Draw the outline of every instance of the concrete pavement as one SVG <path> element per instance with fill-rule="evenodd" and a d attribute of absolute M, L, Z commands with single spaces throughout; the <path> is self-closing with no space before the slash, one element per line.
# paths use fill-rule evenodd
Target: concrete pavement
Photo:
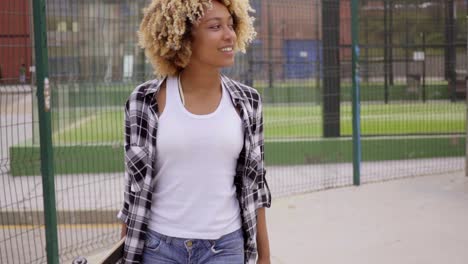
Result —
<path fill-rule="evenodd" d="M 311 264 L 315 263 L 330 264 L 395 264 L 438 264 L 442 263 L 459 264 L 468 264 L 468 180 L 463 171 L 368 184 L 357 187 L 346 187 L 274 199 L 272 208 L 267 210 L 267 217 L 271 247 L 272 264 Z M 106 253 L 106 247 L 87 256 L 89 263 L 96 263 Z"/>
<path fill-rule="evenodd" d="M 347 187 L 277 199 L 267 213 L 273 263 L 279 264 L 290 263 L 305 263 L 340 264 L 344 263 L 375 264 L 397 263 L 402 264 L 438 264 L 442 263 L 459 264 L 468 264 L 468 199 L 468 178 L 460 171 L 455 173 L 428 176 L 368 184 L 357 187 Z"/>

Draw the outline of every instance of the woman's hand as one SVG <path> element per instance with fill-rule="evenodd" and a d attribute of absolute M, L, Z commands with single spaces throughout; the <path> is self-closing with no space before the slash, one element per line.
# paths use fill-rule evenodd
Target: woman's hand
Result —
<path fill-rule="evenodd" d="M 126 236 L 127 231 L 127 227 L 125 223 L 123 223 L 121 229 L 121 237 L 120 235 L 121 240 L 124 236 Z"/>

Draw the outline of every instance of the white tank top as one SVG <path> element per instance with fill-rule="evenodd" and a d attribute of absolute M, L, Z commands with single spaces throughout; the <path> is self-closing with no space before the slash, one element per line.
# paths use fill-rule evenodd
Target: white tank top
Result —
<path fill-rule="evenodd" d="M 222 97 L 216 110 L 210 114 L 202 115 L 196 115 L 191 113 L 183 106 L 178 89 L 178 82 L 176 77 L 168 77 L 166 85 L 166 105 L 159 119 L 157 134 L 156 183 L 152 198 L 151 217 L 149 223 L 149 228 L 159 233 L 172 237 L 206 239 L 215 239 L 241 228 L 241 220 L 239 204 L 234 183 L 237 161 L 243 145 L 244 137 L 242 122 L 231 100 L 229 94 L 223 84 L 222 91 Z"/>

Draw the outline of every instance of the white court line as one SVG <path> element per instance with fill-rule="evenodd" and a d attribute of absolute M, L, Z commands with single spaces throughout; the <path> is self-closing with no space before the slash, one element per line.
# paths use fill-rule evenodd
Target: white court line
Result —
<path fill-rule="evenodd" d="M 82 118 L 78 121 L 73 123 L 58 131 L 53 134 L 53 137 L 59 136 L 59 135 L 69 131 L 77 128 L 83 124 L 87 122 L 91 121 L 97 118 L 97 114 L 93 114 L 93 115 L 83 118 Z"/>

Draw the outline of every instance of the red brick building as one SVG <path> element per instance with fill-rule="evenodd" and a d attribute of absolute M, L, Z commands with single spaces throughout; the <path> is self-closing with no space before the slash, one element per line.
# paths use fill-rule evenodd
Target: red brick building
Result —
<path fill-rule="evenodd" d="M 254 58 L 262 70 L 270 61 L 274 66 L 274 75 L 284 78 L 307 78 L 316 75 L 321 64 L 322 34 L 321 0 L 296 0 L 292 1 L 276 0 L 250 0 L 257 12 L 257 18 L 256 25 L 258 33 L 257 39 L 254 45 Z M 59 8 L 52 8 L 48 16 L 49 65 L 51 74 L 80 76 L 86 78 L 97 72 L 104 72 L 109 66 L 107 53 L 99 50 L 101 55 L 94 54 L 96 44 L 91 40 L 100 35 L 94 31 L 100 28 L 96 23 L 102 20 L 94 19 L 94 13 L 99 13 L 99 5 L 77 5 L 72 10 L 78 12 L 78 16 L 71 20 L 66 18 L 67 12 L 61 13 Z M 32 25 L 31 0 L 0 0 L 0 65 L 3 83 L 17 83 L 19 79 L 20 66 L 24 63 L 27 69 L 32 65 Z M 135 27 L 128 27 L 112 26 L 112 30 L 104 30 L 109 41 L 105 46 L 117 50 L 108 53 L 117 56 L 112 62 L 116 65 L 111 78 L 118 80 L 122 71 L 119 67 L 123 51 L 122 47 L 123 37 L 134 36 Z M 340 45 L 346 48 L 341 48 L 341 59 L 350 60 L 351 52 L 346 46 L 351 44 L 350 17 L 350 0 L 341 0 L 339 5 L 341 21 L 340 32 Z M 116 18 L 102 21 L 123 21 L 122 12 L 116 12 L 121 9 L 120 4 L 116 3 L 109 6 L 106 10 L 115 10 L 104 14 Z M 100 58 L 92 60 L 79 54 L 86 54 L 86 56 L 97 56 Z M 133 38 L 129 38 L 128 46 L 135 44 Z M 69 6 L 68 1 L 63 1 L 59 6 Z M 120 32 L 122 28 L 133 30 L 132 32 Z M 51 1 L 48 5 L 55 5 L 56 1 Z M 266 74 L 266 70 L 255 74 Z M 69 49 L 70 45 L 79 48 Z M 28 81 L 31 76 L 27 70 Z M 73 41 L 79 41 L 79 45 Z M 90 10 L 84 7 L 89 6 Z"/>
<path fill-rule="evenodd" d="M 255 52 L 254 56 L 255 60 L 273 64 L 275 78 L 305 78 L 317 76 L 322 59 L 321 48 L 322 50 L 322 11 L 321 0 L 297 0 L 293 1 L 275 0 L 258 0 L 252 2 L 253 6 L 257 11 L 256 15 L 257 19 L 256 26 L 258 33 Z M 351 21 L 350 0 L 342 0 L 338 6 L 340 15 L 340 46 L 351 45 Z M 349 48 L 341 48 L 341 58 L 346 60 L 351 58 L 351 52 Z"/>
<path fill-rule="evenodd" d="M 32 18 L 31 9 L 29 4 L 33 3 L 28 0 L 18 0 L 12 1 L 4 0 L 0 0 L 0 59 L 1 83 L 19 83 L 20 68 L 23 63 L 26 68 L 26 82 L 30 79 L 29 68 L 32 63 L 32 42 L 31 35 L 32 31 L 31 26 Z"/>

